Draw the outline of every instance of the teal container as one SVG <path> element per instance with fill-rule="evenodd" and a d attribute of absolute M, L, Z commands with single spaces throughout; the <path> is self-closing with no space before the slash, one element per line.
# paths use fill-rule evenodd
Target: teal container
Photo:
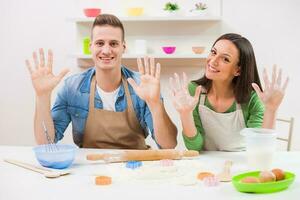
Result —
<path fill-rule="evenodd" d="M 83 53 L 86 55 L 90 55 L 91 53 L 89 45 L 90 45 L 90 38 L 89 37 L 85 37 L 84 39 L 83 37 Z"/>

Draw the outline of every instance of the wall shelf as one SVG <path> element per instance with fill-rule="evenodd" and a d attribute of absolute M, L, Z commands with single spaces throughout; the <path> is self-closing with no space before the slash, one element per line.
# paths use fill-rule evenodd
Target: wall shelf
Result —
<path fill-rule="evenodd" d="M 208 54 L 207 53 L 199 54 L 178 54 L 174 53 L 176 54 L 146 54 L 150 57 L 165 59 L 166 58 L 186 59 L 193 58 L 204 59 L 206 58 Z M 122 57 L 124 59 L 135 59 L 139 57 L 143 57 L 143 55 L 132 54 L 128 54 L 124 53 Z M 74 57 L 78 59 L 91 59 L 91 55 L 79 54 L 72 54 L 74 55 L 70 55 L 70 57 Z"/>
<path fill-rule="evenodd" d="M 163 54 L 148 54 L 149 57 L 152 57 L 164 67 L 178 67 L 182 66 L 187 67 L 200 67 L 204 65 L 205 60 L 207 56 L 207 52 L 202 54 L 169 54 L 171 55 Z M 89 68 L 89 67 L 94 66 L 94 64 L 91 58 L 91 55 L 78 54 L 74 54 L 69 56 L 77 59 L 79 67 L 80 65 L 82 69 Z M 137 63 L 136 59 L 139 57 L 144 57 L 140 55 L 130 54 L 123 54 L 122 64 L 129 67 L 133 69 L 137 69 Z"/>
<path fill-rule="evenodd" d="M 136 59 L 138 56 L 135 47 L 135 40 L 147 40 L 147 54 L 152 57 L 153 57 L 164 66 L 170 67 L 174 66 L 183 67 L 187 66 L 196 67 L 202 66 L 207 56 L 207 53 L 215 39 L 221 35 L 222 25 L 220 22 L 222 21 L 221 14 L 221 4 L 219 0 L 213 1 L 208 7 L 212 9 L 204 15 L 182 15 L 177 15 L 155 16 L 149 16 L 149 12 L 143 16 L 130 17 L 126 16 L 118 16 L 124 26 L 125 31 L 126 51 L 123 55 L 123 64 L 136 66 Z M 90 55 L 83 55 L 83 38 L 90 36 L 91 27 L 95 18 L 81 17 L 72 17 L 67 19 L 67 20 L 75 25 L 76 29 L 77 48 L 74 52 L 70 52 L 71 56 L 76 59 L 79 67 L 85 68 L 88 66 L 93 66 L 93 62 Z M 168 55 L 163 53 L 162 48 L 164 46 L 176 46 L 176 53 Z M 194 54 L 192 50 L 192 46 L 204 46 L 206 51 L 202 54 Z"/>
<path fill-rule="evenodd" d="M 174 16 L 170 17 L 166 16 L 142 16 L 140 17 L 120 17 L 120 19 L 123 23 L 134 22 L 170 22 L 172 21 L 177 22 L 181 22 L 202 21 L 220 21 L 222 17 L 218 16 Z M 80 23 L 93 23 L 93 22 L 95 18 L 88 18 L 84 17 L 82 18 L 68 18 L 67 20 L 71 22 Z"/>

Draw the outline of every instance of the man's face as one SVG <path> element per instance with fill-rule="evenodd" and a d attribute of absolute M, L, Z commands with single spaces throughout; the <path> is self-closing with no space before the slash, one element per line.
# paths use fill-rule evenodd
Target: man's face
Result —
<path fill-rule="evenodd" d="M 111 26 L 110 25 L 106 25 L 104 26 L 95 26 L 92 31 L 92 40 L 90 45 L 90 49 L 92 54 L 92 58 L 94 62 L 96 67 L 103 70 L 109 70 L 116 69 L 121 67 L 121 61 L 122 55 L 125 49 L 125 43 L 122 38 L 122 31 L 120 28 Z"/>

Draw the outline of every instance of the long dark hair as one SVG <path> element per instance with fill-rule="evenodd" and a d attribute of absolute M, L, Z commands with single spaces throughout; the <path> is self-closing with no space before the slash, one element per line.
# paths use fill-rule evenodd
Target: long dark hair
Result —
<path fill-rule="evenodd" d="M 251 83 L 256 83 L 262 89 L 257 68 L 256 61 L 252 45 L 246 38 L 238 34 L 233 33 L 229 33 L 221 36 L 214 42 L 213 46 L 220 40 L 229 40 L 235 45 L 239 52 L 239 59 L 238 65 L 240 68 L 240 75 L 235 77 L 232 81 L 233 86 L 233 90 L 237 103 L 241 104 L 249 101 L 251 93 L 253 90 Z M 208 79 L 205 74 L 203 77 L 197 80 L 191 81 L 204 87 L 208 93 L 211 88 L 212 84 L 212 80 Z"/>

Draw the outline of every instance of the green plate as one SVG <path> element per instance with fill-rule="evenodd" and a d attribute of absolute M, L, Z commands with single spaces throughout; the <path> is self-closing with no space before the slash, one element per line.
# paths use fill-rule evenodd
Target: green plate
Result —
<path fill-rule="evenodd" d="M 242 179 L 249 176 L 255 177 L 259 177 L 259 175 L 260 171 L 256 171 L 252 172 L 249 172 L 237 175 L 232 178 L 232 182 L 236 189 L 241 192 L 254 193 L 270 193 L 280 191 L 285 189 L 289 187 L 290 184 L 294 181 L 295 177 L 294 173 L 289 172 L 285 172 L 285 179 L 280 181 L 269 182 L 265 183 L 242 183 L 241 180 Z"/>

